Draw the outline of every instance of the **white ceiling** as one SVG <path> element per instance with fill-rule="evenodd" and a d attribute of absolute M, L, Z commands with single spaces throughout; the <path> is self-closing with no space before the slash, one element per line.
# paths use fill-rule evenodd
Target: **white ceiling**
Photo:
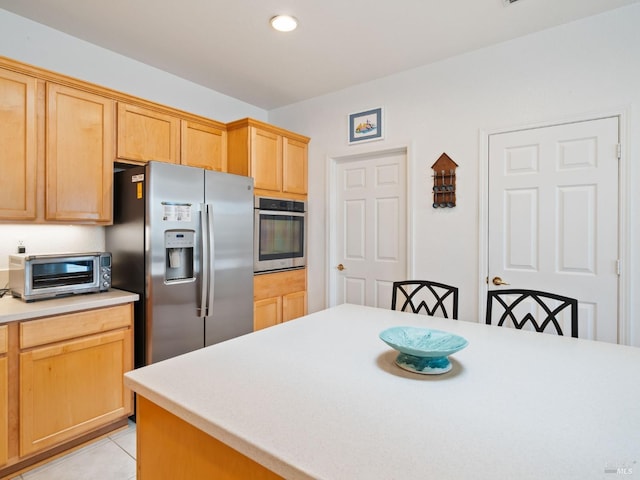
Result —
<path fill-rule="evenodd" d="M 117 0 L 0 0 L 1 8 L 140 61 L 267 110 L 293 103 L 551 27 L 640 1 L 636 0 L 521 0 L 508 6 L 503 0 Z M 299 19 L 299 29 L 287 35 L 270 29 L 269 18 L 278 13 L 291 14 Z"/>

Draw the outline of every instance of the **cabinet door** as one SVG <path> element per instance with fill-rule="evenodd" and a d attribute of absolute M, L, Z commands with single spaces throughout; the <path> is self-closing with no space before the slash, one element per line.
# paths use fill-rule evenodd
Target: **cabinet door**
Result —
<path fill-rule="evenodd" d="M 46 163 L 46 208 L 45 219 L 50 220 L 75 221 L 97 223 L 110 223 L 112 219 L 112 180 L 115 151 L 114 135 L 115 131 L 115 101 L 103 97 L 64 86 L 53 84 L 47 84 L 47 102 L 46 125 L 47 136 Z"/>
<path fill-rule="evenodd" d="M 254 301 L 254 331 L 273 326 L 281 322 L 282 316 L 282 297 L 272 297 L 272 298 Z"/>
<path fill-rule="evenodd" d="M 305 315 L 307 308 L 306 285 L 306 269 L 299 269 L 263 274 L 254 276 L 254 330 L 267 327 Z"/>
<path fill-rule="evenodd" d="M 132 393 L 123 386 L 123 374 L 132 368 L 131 341 L 131 329 L 123 329 L 34 349 L 20 354 L 20 456 L 25 455 L 56 444 L 128 415 L 132 412 Z"/>
<path fill-rule="evenodd" d="M 307 195 L 307 166 L 308 152 L 307 144 L 302 142 L 283 137 L 283 192 L 288 193 L 302 194 Z"/>
<path fill-rule="evenodd" d="M 0 466 L 6 464 L 8 460 L 8 390 L 8 360 L 6 356 L 2 356 L 0 359 Z"/>
<path fill-rule="evenodd" d="M 283 296 L 282 321 L 288 321 L 306 315 L 306 291 L 301 291 L 288 294 Z"/>
<path fill-rule="evenodd" d="M 145 162 L 151 160 L 155 160 L 170 163 L 179 163 L 180 145 L 180 119 L 171 115 L 123 103 L 118 103 L 117 132 L 117 157 L 121 159 Z"/>
<path fill-rule="evenodd" d="M 181 120 L 181 164 L 224 172 L 227 172 L 227 150 L 226 131 L 213 126 L 191 121 Z"/>
<path fill-rule="evenodd" d="M 8 457 L 8 369 L 8 360 L 6 356 L 8 349 L 8 326 L 0 326 L 0 465 L 7 463 Z"/>
<path fill-rule="evenodd" d="M 36 218 L 37 174 L 37 138 L 36 134 L 37 110 L 37 79 L 28 76 L 0 69 L 0 141 L 0 219 L 5 220 L 31 220 Z"/>
<path fill-rule="evenodd" d="M 251 173 L 254 179 L 254 188 L 279 192 L 282 190 L 282 136 L 253 127 L 251 127 Z"/>

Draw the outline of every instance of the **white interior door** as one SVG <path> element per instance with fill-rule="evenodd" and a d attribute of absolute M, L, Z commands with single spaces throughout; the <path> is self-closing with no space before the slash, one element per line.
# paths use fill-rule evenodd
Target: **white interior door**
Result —
<path fill-rule="evenodd" d="M 390 308 L 393 281 L 406 279 L 407 259 L 407 225 L 406 176 L 407 160 L 406 150 L 368 155 L 354 160 L 342 160 L 336 165 L 335 182 L 335 248 L 332 283 L 337 304 L 348 303 Z"/>
<path fill-rule="evenodd" d="M 492 135 L 489 139 L 489 178 L 488 273 L 489 289 L 506 288 L 521 288 L 545 291 L 576 298 L 579 302 L 579 337 L 618 342 L 618 197 L 619 129 L 617 116 L 601 119 Z M 493 277 L 499 277 L 511 287 L 495 286 L 492 282 Z M 568 322 L 562 331 L 570 332 Z"/>

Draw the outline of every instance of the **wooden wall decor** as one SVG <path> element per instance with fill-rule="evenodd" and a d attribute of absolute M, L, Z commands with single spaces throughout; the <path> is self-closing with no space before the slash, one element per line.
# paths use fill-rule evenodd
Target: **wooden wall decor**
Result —
<path fill-rule="evenodd" d="M 433 208 L 452 208 L 456 206 L 456 168 L 459 166 L 444 152 L 432 166 L 433 172 Z"/>

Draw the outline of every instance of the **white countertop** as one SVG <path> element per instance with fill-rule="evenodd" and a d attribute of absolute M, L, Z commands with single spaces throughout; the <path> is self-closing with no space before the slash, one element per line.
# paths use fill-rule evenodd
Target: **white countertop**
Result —
<path fill-rule="evenodd" d="M 603 479 L 607 469 L 632 468 L 637 475 L 640 459 L 640 349 L 604 343 L 351 305 L 343 305 L 127 373 L 124 382 L 138 393 L 288 479 L 438 479 Z M 419 375 L 402 370 L 393 363 L 397 353 L 377 338 L 380 331 L 393 325 L 415 325 L 445 330 L 464 336 L 470 345 L 452 356 L 453 370 L 443 375 Z"/>
<path fill-rule="evenodd" d="M 111 289 L 106 292 L 69 296 L 65 297 L 27 302 L 14 298 L 8 292 L 0 301 L 0 324 L 23 320 L 27 320 L 45 316 L 65 314 L 83 310 L 106 307 L 116 305 L 133 302 L 139 298 L 138 294 L 115 289 Z"/>

